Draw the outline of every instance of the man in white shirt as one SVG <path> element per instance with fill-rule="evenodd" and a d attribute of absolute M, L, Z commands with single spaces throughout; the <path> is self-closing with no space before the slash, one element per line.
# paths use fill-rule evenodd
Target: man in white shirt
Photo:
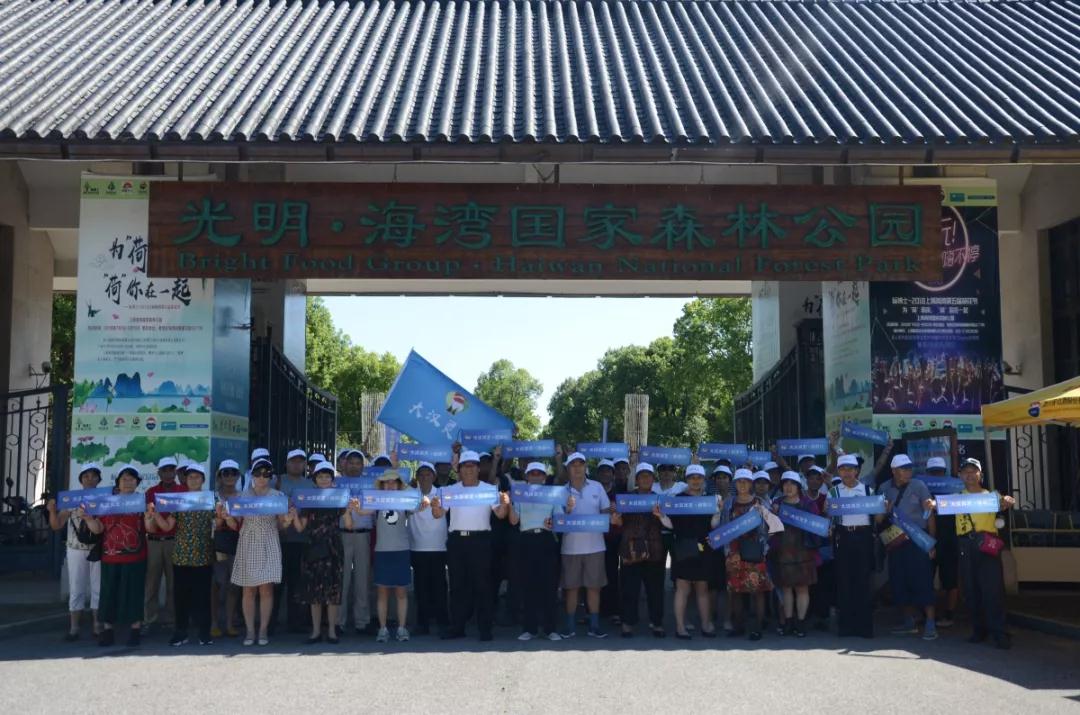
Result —
<path fill-rule="evenodd" d="M 601 591 L 607 582 L 604 558 L 605 544 L 602 533 L 564 533 L 561 546 L 562 562 L 562 574 L 561 583 L 564 593 L 566 612 L 566 624 L 561 636 L 568 639 L 575 636 L 574 622 L 579 600 L 579 590 L 585 587 L 589 621 L 588 636 L 596 638 L 606 638 L 606 633 L 602 631 L 599 624 Z M 612 506 L 604 488 L 599 482 L 586 479 L 586 459 L 580 452 L 574 452 L 565 460 L 569 475 L 568 486 L 570 493 L 566 511 L 573 514 L 586 515 L 612 512 Z"/>
<path fill-rule="evenodd" d="M 450 626 L 447 608 L 447 579 L 446 575 L 448 527 L 446 515 L 436 518 L 430 508 L 411 513 L 408 522 L 413 573 L 413 583 L 417 612 L 415 634 L 428 635 L 433 620 L 441 635 Z M 429 462 L 420 462 L 416 472 L 417 485 L 422 494 L 432 500 L 438 496 L 439 490 L 434 485 L 436 474 L 435 466 Z"/>
<path fill-rule="evenodd" d="M 480 490 L 494 490 L 493 485 L 481 484 L 479 478 L 479 455 L 473 451 L 465 451 L 453 456 L 458 463 L 459 482 L 441 489 L 439 497 L 432 501 L 432 514 L 437 519 L 449 513 L 449 533 L 447 543 L 447 556 L 450 584 L 450 612 L 451 628 L 440 637 L 447 639 L 464 637 L 466 623 L 471 611 L 475 609 L 480 641 L 492 640 L 493 610 L 491 595 L 492 562 L 491 513 L 500 519 L 507 518 L 509 493 L 498 493 L 498 503 L 490 505 L 485 504 L 453 506 L 452 497 L 465 495 Z M 447 496 L 451 496 L 449 508 L 444 508 L 442 502 Z"/>
<path fill-rule="evenodd" d="M 352 528 L 347 528 L 343 516 L 339 521 L 343 550 L 343 574 L 341 606 L 338 610 L 338 630 L 344 632 L 351 609 L 356 634 L 373 635 L 377 630 L 375 621 L 371 616 L 370 596 L 371 586 L 371 539 L 375 521 L 371 514 L 352 514 Z M 343 477 L 361 477 L 364 467 L 364 454 L 358 449 L 349 449 L 345 453 Z"/>
<path fill-rule="evenodd" d="M 834 520 L 832 544 L 834 548 L 838 614 L 838 632 L 840 636 L 859 636 L 870 639 L 873 635 L 873 609 L 871 585 L 871 576 L 874 564 L 874 538 L 870 516 L 865 514 L 846 514 Z M 873 494 L 872 490 L 859 481 L 859 465 L 855 455 L 842 455 L 837 462 L 837 467 L 842 483 L 831 488 L 828 495 L 834 498 L 844 498 L 868 496 Z"/>

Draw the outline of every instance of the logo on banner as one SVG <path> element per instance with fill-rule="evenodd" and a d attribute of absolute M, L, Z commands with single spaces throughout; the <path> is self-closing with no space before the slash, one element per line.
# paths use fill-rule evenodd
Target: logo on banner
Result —
<path fill-rule="evenodd" d="M 468 407 L 468 400 L 466 396 L 460 392 L 454 391 L 449 391 L 446 396 L 446 403 L 447 411 L 453 415 L 457 415 L 465 411 Z"/>
<path fill-rule="evenodd" d="M 1038 401 L 1036 401 L 1031 403 L 1028 410 L 1028 414 L 1032 417 L 1039 417 L 1041 410 L 1041 403 Z"/>
<path fill-rule="evenodd" d="M 157 424 L 156 420 L 153 416 L 146 418 L 145 426 L 148 431 L 152 431 L 156 428 Z"/>

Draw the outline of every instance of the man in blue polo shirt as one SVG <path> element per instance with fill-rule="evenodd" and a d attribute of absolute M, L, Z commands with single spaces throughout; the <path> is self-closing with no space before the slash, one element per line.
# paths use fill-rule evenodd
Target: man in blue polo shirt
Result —
<path fill-rule="evenodd" d="M 561 550 L 562 556 L 562 581 L 566 610 L 566 625 L 561 637 L 570 638 L 575 636 L 574 621 L 579 599 L 579 590 L 585 587 L 589 621 L 588 636 L 595 638 L 606 638 L 607 634 L 600 629 L 600 592 L 607 582 L 604 559 L 605 545 L 603 534 L 594 532 L 584 533 L 567 533 L 563 535 Z M 568 487 L 571 495 L 565 512 L 581 515 L 611 513 L 611 504 L 604 487 L 598 482 L 586 478 L 586 459 L 580 452 L 574 452 L 565 460 L 569 475 Z"/>

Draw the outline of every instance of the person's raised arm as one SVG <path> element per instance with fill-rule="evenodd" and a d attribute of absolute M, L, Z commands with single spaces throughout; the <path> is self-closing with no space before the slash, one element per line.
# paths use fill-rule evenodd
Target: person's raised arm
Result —
<path fill-rule="evenodd" d="M 886 466 L 894 446 L 893 440 L 890 437 L 877 461 L 875 463 L 873 469 L 873 475 L 876 481 L 877 475 Z"/>
<path fill-rule="evenodd" d="M 506 519 L 510 502 L 509 493 L 505 492 L 499 492 L 499 504 L 492 510 L 498 519 Z"/>
<path fill-rule="evenodd" d="M 793 471 L 784 457 L 779 453 L 777 445 L 775 443 L 770 446 L 770 452 L 774 461 L 779 465 L 779 467 L 786 471 Z"/>
<path fill-rule="evenodd" d="M 63 529 L 70 514 L 70 510 L 63 510 L 57 513 L 55 499 L 49 499 L 46 506 L 49 519 L 49 525 L 52 530 L 57 531 Z"/>
<path fill-rule="evenodd" d="M 556 444 L 554 470 L 555 468 L 554 481 L 555 485 L 564 485 L 567 481 L 566 471 L 564 466 L 565 450 L 561 444 Z"/>
<path fill-rule="evenodd" d="M 511 505 L 508 512 L 507 517 L 510 524 L 515 526 L 519 525 L 520 521 L 520 516 L 517 509 L 512 505 Z"/>
<path fill-rule="evenodd" d="M 826 471 L 829 475 L 834 474 L 837 467 L 838 453 L 840 438 L 840 434 L 839 430 L 834 430 L 829 436 L 829 452 L 827 460 Z"/>
<path fill-rule="evenodd" d="M 86 513 L 84 508 L 80 505 L 75 511 L 76 515 L 84 521 L 91 532 L 95 534 L 101 534 L 104 530 L 103 522 L 99 519 Z"/>

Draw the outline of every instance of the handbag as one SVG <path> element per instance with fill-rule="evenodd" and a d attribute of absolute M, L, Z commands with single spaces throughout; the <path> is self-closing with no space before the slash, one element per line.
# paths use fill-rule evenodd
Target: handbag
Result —
<path fill-rule="evenodd" d="M 79 525 L 75 531 L 76 540 L 83 544 L 92 545 L 86 558 L 88 562 L 99 562 L 103 554 L 103 534 L 96 534 L 90 530 L 85 520 L 80 520 Z"/>
<path fill-rule="evenodd" d="M 738 548 L 739 557 L 741 561 L 749 563 L 762 563 L 765 559 L 765 549 L 761 539 L 756 534 L 752 534 L 740 538 Z"/>
<path fill-rule="evenodd" d="M 988 532 L 980 532 L 978 543 L 978 549 L 983 553 L 993 557 L 998 557 L 1004 546 L 1004 541 L 997 536 Z"/>
<path fill-rule="evenodd" d="M 219 529 L 214 532 L 213 541 L 214 551 L 229 555 L 235 555 L 237 550 L 239 535 L 238 531 L 227 529 Z"/>
<path fill-rule="evenodd" d="M 698 539 L 687 537 L 681 537 L 676 539 L 672 551 L 673 561 L 679 562 L 691 559 L 696 557 L 702 553 L 701 543 Z"/>
<path fill-rule="evenodd" d="M 885 548 L 886 552 L 891 552 L 908 543 L 910 539 L 904 531 L 895 525 L 891 525 L 883 529 L 879 534 L 879 538 Z"/>
<path fill-rule="evenodd" d="M 626 549 L 622 558 L 622 562 L 627 565 L 631 565 L 651 560 L 651 554 L 647 537 L 630 537 L 626 543 Z"/>

